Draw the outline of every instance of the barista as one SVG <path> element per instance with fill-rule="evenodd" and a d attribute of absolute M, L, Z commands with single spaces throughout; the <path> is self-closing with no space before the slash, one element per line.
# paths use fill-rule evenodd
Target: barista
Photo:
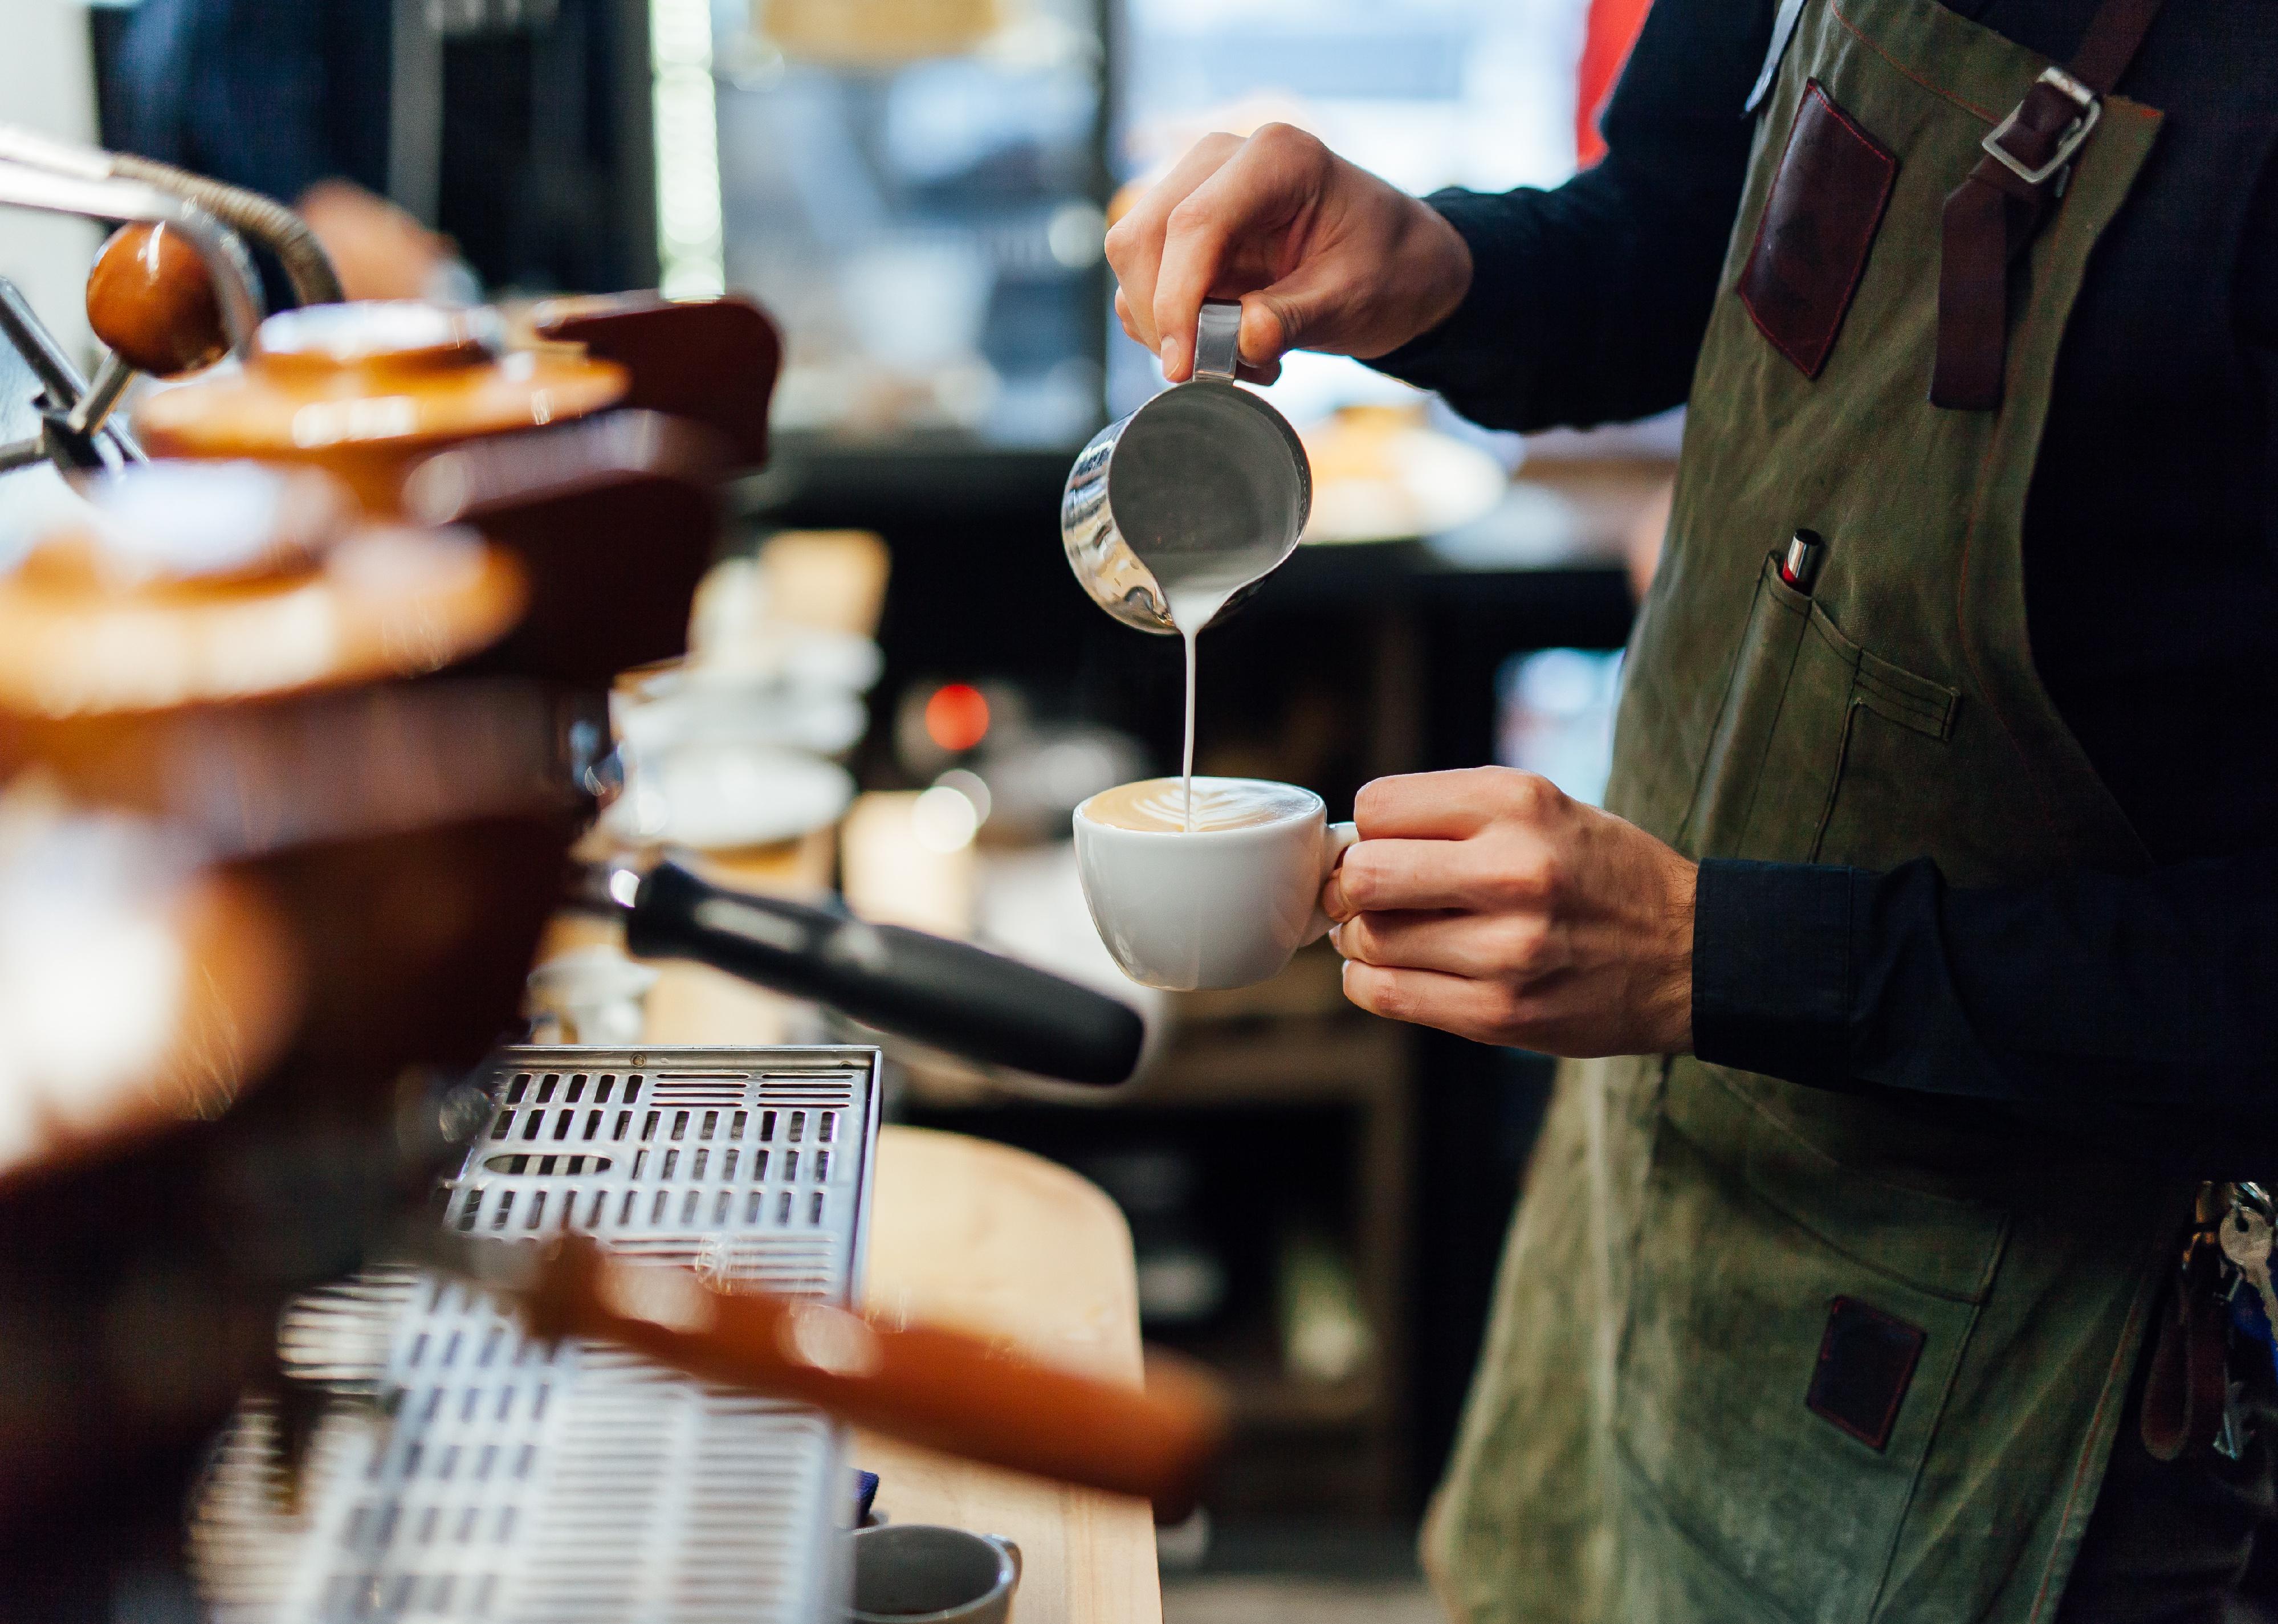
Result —
<path fill-rule="evenodd" d="M 1380 781 L 1361 793 L 1357 843 L 1326 892 L 1356 1003 L 1480 1040 L 1600 1059 L 1566 1066 L 1506 1255 L 1496 1315 L 1426 1551 L 1444 1597 L 1467 1619 L 2215 1620 L 2243 1616 L 2272 1506 L 2271 1361 L 2176 1264 L 2199 1186 L 2278 1166 L 2278 9 L 2254 0 L 1662 0 L 1605 117 L 1609 157 L 1559 189 L 1411 200 L 1287 126 L 1201 142 L 1110 234 L 1124 325 L 1182 380 L 1202 298 L 1242 295 L 1243 360 L 1262 378 L 1295 347 L 1361 355 L 1493 426 L 1530 430 L 1690 408 L 1673 516 L 1628 660 L 1608 812 L 1577 804 L 1536 777 L 1491 768 Z"/>

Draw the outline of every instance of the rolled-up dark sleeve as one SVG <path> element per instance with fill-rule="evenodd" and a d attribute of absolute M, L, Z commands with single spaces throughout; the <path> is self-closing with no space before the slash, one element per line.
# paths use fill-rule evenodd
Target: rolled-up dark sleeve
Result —
<path fill-rule="evenodd" d="M 2125 877 L 2082 873 L 2024 888 L 1953 888 L 1926 858 L 1884 873 L 1841 867 L 1711 860 L 1702 865 L 1696 891 L 1693 1011 L 1696 1054 L 1703 1060 L 1823 1087 L 1880 1086 L 1980 1100 L 2013 1108 L 2042 1122 L 2190 1162 L 2206 1176 L 2252 1174 L 2278 1143 L 2278 853 L 2255 852 Z"/>
<path fill-rule="evenodd" d="M 1429 199 L 1464 238 L 1473 255 L 1473 281 L 1464 302 L 1441 326 L 1369 364 L 1443 395 L 1458 411 L 1488 426 L 1525 430 L 1639 418 L 1685 400 L 1745 178 L 1754 125 L 1741 112 L 1770 36 L 1772 0 L 1662 0 L 1654 7 L 1601 123 L 1609 149 L 1604 161 L 1560 187 L 1492 194 L 1450 189 Z"/>
<path fill-rule="evenodd" d="M 1847 1076 L 1851 1065 L 1853 870 L 1838 867 L 1713 860 L 1701 864 L 1695 887 L 1693 1026 L 1695 1052 L 1703 1059 L 1800 1081 L 1831 1082 Z"/>

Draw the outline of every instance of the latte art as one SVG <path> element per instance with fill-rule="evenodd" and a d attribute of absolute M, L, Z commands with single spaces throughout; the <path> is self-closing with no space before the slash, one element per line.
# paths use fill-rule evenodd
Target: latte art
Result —
<path fill-rule="evenodd" d="M 1104 826 L 1142 832 L 1203 834 L 1277 823 L 1318 811 L 1319 802 L 1310 791 L 1273 781 L 1206 777 L 1192 778 L 1192 820 L 1187 821 L 1188 804 L 1181 778 L 1158 778 L 1128 784 L 1096 794 L 1079 809 L 1078 816 Z"/>

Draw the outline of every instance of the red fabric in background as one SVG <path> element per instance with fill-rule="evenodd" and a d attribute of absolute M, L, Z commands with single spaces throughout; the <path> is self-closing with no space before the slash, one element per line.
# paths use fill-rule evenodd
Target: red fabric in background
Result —
<path fill-rule="evenodd" d="M 1607 148 L 1599 129 L 1599 116 L 1637 39 L 1652 0 L 1590 0 L 1585 40 L 1579 65 L 1576 135 L 1579 168 L 1587 168 L 1603 157 Z"/>

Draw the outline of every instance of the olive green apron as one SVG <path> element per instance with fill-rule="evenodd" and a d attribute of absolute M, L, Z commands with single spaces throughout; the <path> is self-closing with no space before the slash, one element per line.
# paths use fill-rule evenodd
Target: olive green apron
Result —
<path fill-rule="evenodd" d="M 1566 1066 L 1505 1254 L 1494 1316 L 1451 1468 L 1425 1536 L 1426 1563 L 1457 1617 L 1478 1620 L 2036 1620 L 2052 1615 L 2097 1494 L 2147 1313 L 2191 1194 L 1955 1100 L 1816 1091 L 1678 1056 Z M 2150 151 L 2159 115 L 2112 96 L 2060 202 L 2031 246 L 2011 316 L 2005 403 L 1998 412 L 1940 411 L 1926 401 L 1935 340 L 1941 202 L 2047 62 L 1927 0 L 1811 0 L 1758 125 L 1755 157 L 1698 366 L 1669 538 L 1629 653 L 1609 804 L 1691 854 L 1886 867 L 1927 854 L 1958 885 L 2023 881 L 2071 869 L 2138 870 L 2145 853 L 2037 682 L 2027 641 L 2020 529 L 2060 337 L 2089 255 Z M 1886 209 L 1834 346 L 1815 380 L 1766 341 L 1735 292 L 1790 131 L 1810 80 L 1898 161 Z M 1835 1299 L 1850 1299 L 1922 1331 L 1920 1353 L 1879 1449 L 1806 1407 Z M 1827 561 L 1809 597 L 1786 584 L 1771 558 L 1798 526 L 1824 534 Z"/>

